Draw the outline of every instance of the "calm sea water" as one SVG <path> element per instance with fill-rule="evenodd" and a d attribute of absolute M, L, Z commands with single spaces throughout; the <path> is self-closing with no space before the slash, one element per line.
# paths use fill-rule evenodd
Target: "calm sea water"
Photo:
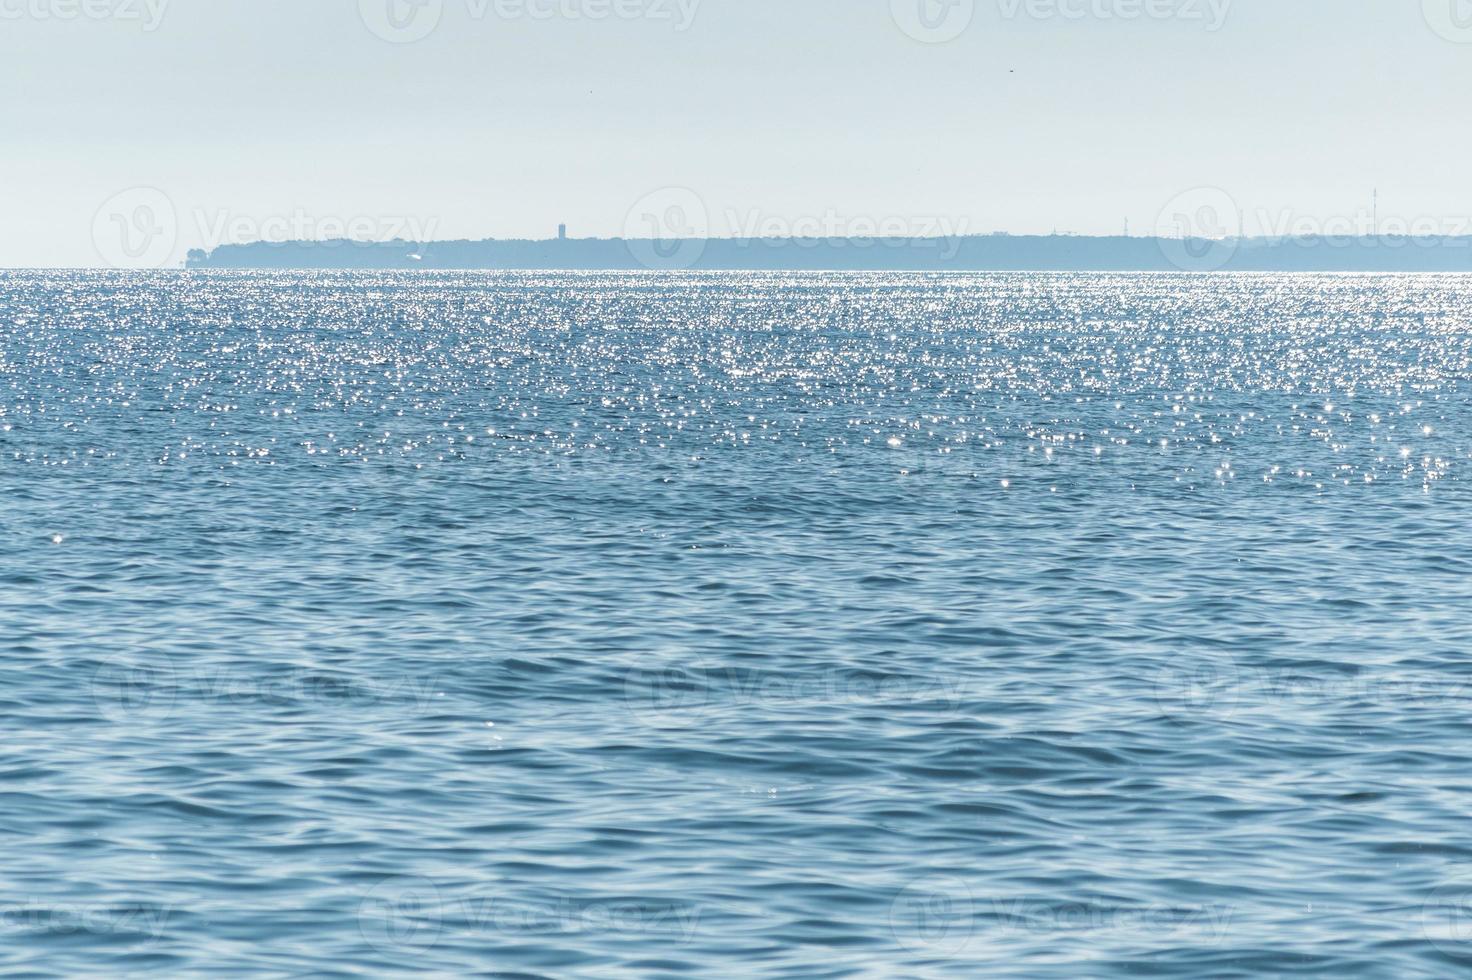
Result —
<path fill-rule="evenodd" d="M 0 274 L 0 833 L 0 969 L 8 975 L 498 976 L 517 977 L 1447 977 L 1472 965 L 1472 404 L 1472 279 L 1453 277 L 390 274 L 66 274 Z"/>

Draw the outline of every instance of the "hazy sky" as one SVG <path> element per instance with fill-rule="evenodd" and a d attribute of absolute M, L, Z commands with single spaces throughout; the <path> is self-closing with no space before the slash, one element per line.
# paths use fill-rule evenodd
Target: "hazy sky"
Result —
<path fill-rule="evenodd" d="M 129 260 L 108 237 L 117 221 L 171 225 L 140 262 L 177 261 L 187 248 L 258 237 L 550 237 L 564 220 L 573 236 L 615 236 L 653 215 L 675 215 L 715 235 L 800 229 L 828 234 L 903 220 L 934 230 L 1107 233 L 1152 231 L 1175 199 L 1226 201 L 1247 213 L 1246 226 L 1367 214 L 1377 186 L 1382 216 L 1459 222 L 1472 214 L 1472 3 L 1467 0 L 806 0 L 166 0 L 0 0 L 0 266 L 96 265 Z"/>

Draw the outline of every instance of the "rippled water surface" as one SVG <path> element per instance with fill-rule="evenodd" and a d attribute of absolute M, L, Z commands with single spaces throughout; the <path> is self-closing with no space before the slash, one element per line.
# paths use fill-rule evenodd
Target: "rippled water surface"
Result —
<path fill-rule="evenodd" d="M 0 814 L 0 971 L 28 976 L 103 975 L 690 977 L 1447 977 L 1472 967 L 1472 480 L 1472 279 L 1453 277 L 0 273 Z"/>

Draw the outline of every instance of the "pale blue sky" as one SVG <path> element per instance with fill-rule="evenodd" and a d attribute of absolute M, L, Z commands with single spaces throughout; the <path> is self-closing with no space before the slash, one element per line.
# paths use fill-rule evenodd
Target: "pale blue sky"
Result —
<path fill-rule="evenodd" d="M 698 0 L 598 0 L 524 0 L 554 16 L 539 19 L 507 0 L 443 0 L 437 28 L 415 43 L 390 43 L 373 34 L 362 13 L 384 32 L 383 0 L 167 0 L 75 0 L 0 0 L 0 266 L 101 265 L 110 258 L 94 241 L 99 207 L 136 186 L 161 189 L 177 224 L 170 261 L 191 247 L 268 232 L 327 229 L 355 218 L 369 235 L 419 227 L 438 237 L 550 237 L 564 220 L 573 235 L 621 235 L 635 202 L 663 186 L 694 190 L 716 235 L 737 232 L 751 220 L 941 218 L 958 230 L 1102 233 L 1152 230 L 1168 201 L 1198 186 L 1222 187 L 1245 212 L 1326 219 L 1368 209 L 1371 187 L 1380 187 L 1382 215 L 1457 219 L 1471 215 L 1472 5 L 1465 0 L 1232 0 L 1217 31 L 1210 0 L 976 0 L 970 25 L 947 44 L 914 40 L 898 24 L 921 24 L 904 6 L 941 0 Z M 621 11 L 638 16 L 574 19 L 558 11 Z"/>

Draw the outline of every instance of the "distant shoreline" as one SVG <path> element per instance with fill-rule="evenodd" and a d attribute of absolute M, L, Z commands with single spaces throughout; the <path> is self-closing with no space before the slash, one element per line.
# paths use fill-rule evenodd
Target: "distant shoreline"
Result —
<path fill-rule="evenodd" d="M 666 240 L 595 239 L 503 240 L 423 242 L 257 242 L 189 252 L 186 269 L 374 269 L 615 271 L 620 270 L 761 271 L 1084 271 L 1112 272 L 1230 271 L 1285 272 L 1472 272 L 1472 236 L 1421 238 L 1399 236 L 1209 239 L 1169 239 L 1150 237 L 1018 236 L 996 235 L 943 238 L 744 239 L 735 238 Z"/>

